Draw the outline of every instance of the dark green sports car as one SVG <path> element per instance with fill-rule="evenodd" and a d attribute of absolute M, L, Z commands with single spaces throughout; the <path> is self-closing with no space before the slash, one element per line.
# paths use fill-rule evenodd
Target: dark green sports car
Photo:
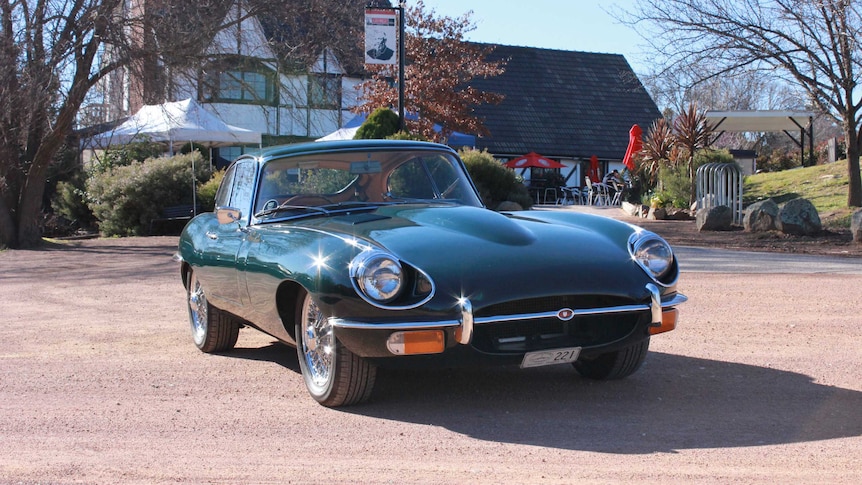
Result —
<path fill-rule="evenodd" d="M 669 245 L 657 235 L 618 221 L 569 211 L 533 211 L 498 213 L 485 208 L 457 153 L 443 145 L 410 141 L 362 140 L 276 147 L 240 157 L 228 168 L 216 197 L 216 211 L 196 216 L 183 230 L 178 251 L 194 343 L 204 352 L 227 351 L 235 345 L 240 327 L 253 327 L 297 348 L 301 371 L 310 394 L 325 407 L 360 403 L 371 397 L 377 366 L 514 364 L 526 367 L 570 363 L 585 378 L 616 379 L 635 373 L 647 355 L 650 336 L 676 327 L 677 306 L 687 299 L 676 291 L 679 268 Z"/>

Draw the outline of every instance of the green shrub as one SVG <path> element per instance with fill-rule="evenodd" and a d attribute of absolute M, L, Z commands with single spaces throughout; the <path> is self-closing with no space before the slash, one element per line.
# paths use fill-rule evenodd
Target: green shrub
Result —
<path fill-rule="evenodd" d="M 471 149 L 466 149 L 459 152 L 473 181 L 476 186 L 485 205 L 491 209 L 496 208 L 502 201 L 509 201 L 517 203 L 526 210 L 534 205 L 527 189 L 514 173 L 496 160 L 488 152 Z"/>
<path fill-rule="evenodd" d="M 196 168 L 195 178 L 198 183 L 210 179 L 208 164 L 203 164 L 199 151 L 188 154 L 171 157 L 154 158 L 124 166 L 114 167 L 102 173 L 94 173 L 87 181 L 88 205 L 98 220 L 100 232 L 106 236 L 122 236 L 146 234 L 152 220 L 158 218 L 165 207 L 192 203 L 192 163 Z"/>
<path fill-rule="evenodd" d="M 203 211 L 208 212 L 214 211 L 215 207 L 215 199 L 216 193 L 220 185 L 225 173 L 225 170 L 221 170 L 213 173 L 212 176 L 209 180 L 198 187 L 197 197 L 198 197 L 197 201 Z"/>
<path fill-rule="evenodd" d="M 414 134 L 403 131 L 400 131 L 396 133 L 388 136 L 387 135 L 386 139 L 395 140 L 404 140 L 425 141 L 429 141 L 423 136 L 418 134 Z"/>
<path fill-rule="evenodd" d="M 96 172 L 104 172 L 114 167 L 127 166 L 135 162 L 140 162 L 150 158 L 154 158 L 158 157 L 165 152 L 164 147 L 160 144 L 147 141 L 139 141 L 123 145 L 119 145 L 113 146 L 104 151 L 101 157 L 94 158 L 91 163 L 91 171 Z"/>
<path fill-rule="evenodd" d="M 90 228 L 95 227 L 96 220 L 92 212 L 86 202 L 86 192 L 85 188 L 87 177 L 86 173 L 82 171 L 64 181 L 58 182 L 51 202 L 53 211 L 70 222 L 72 226 L 83 228 Z"/>
<path fill-rule="evenodd" d="M 659 171 L 659 186 L 650 197 L 650 201 L 656 201 L 657 205 L 664 207 L 688 208 L 695 197 L 695 181 L 690 178 L 687 163 L 682 163 L 675 166 L 663 165 Z M 695 155 L 693 162 L 693 171 L 696 175 L 697 169 L 701 166 L 708 163 L 735 163 L 732 155 L 726 150 L 699 150 Z"/>
<path fill-rule="evenodd" d="M 789 152 L 781 150 L 774 150 L 767 156 L 761 156 L 756 160 L 758 171 L 767 172 L 778 172 L 801 166 L 798 155 L 793 154 Z"/>
<path fill-rule="evenodd" d="M 379 108 L 371 113 L 363 124 L 359 128 L 354 136 L 354 139 L 383 139 L 398 132 L 400 123 L 398 114 L 387 108 Z"/>
<path fill-rule="evenodd" d="M 672 167 L 665 166 L 659 169 L 660 189 L 656 191 L 651 200 L 656 202 L 658 206 L 665 207 L 688 208 L 692 189 L 692 183 L 688 173 L 688 168 L 683 166 Z"/>

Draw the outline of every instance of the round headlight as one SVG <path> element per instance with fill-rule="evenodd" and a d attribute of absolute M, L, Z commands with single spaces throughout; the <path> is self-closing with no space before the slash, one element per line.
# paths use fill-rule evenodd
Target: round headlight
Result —
<path fill-rule="evenodd" d="M 354 280 L 358 288 L 369 298 L 378 302 L 389 302 L 399 295 L 402 285 L 402 267 L 396 259 L 387 253 L 376 251 L 360 253 L 352 262 L 350 268 L 350 275 Z"/>
<path fill-rule="evenodd" d="M 646 234 L 635 241 L 632 247 L 632 256 L 638 263 L 649 275 L 655 279 L 659 279 L 666 275 L 671 268 L 673 263 L 673 254 L 671 248 L 664 240 L 653 234 Z"/>

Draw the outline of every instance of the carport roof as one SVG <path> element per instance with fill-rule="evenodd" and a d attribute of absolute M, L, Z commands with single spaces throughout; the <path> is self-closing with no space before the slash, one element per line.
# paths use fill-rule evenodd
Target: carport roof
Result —
<path fill-rule="evenodd" d="M 752 132 L 793 131 L 802 130 L 808 127 L 815 114 L 811 112 L 793 111 L 757 110 L 759 111 L 706 111 L 706 117 L 712 127 L 713 131 L 730 132 Z"/>

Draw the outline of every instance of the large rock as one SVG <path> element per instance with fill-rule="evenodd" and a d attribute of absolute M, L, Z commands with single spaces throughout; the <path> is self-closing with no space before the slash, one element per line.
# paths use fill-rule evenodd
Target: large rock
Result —
<path fill-rule="evenodd" d="M 745 231 L 756 232 L 764 232 L 776 229 L 776 222 L 778 217 L 779 209 L 778 205 L 771 199 L 767 199 L 753 204 L 746 209 L 743 221 L 743 226 Z"/>
<path fill-rule="evenodd" d="M 495 210 L 498 212 L 519 211 L 524 211 L 523 207 L 519 204 L 515 202 L 511 201 L 504 201 L 499 204 Z"/>
<path fill-rule="evenodd" d="M 666 212 L 666 220 L 691 220 L 695 218 L 692 215 L 693 211 L 684 209 L 674 208 L 668 208 Z"/>
<path fill-rule="evenodd" d="M 851 218 L 851 231 L 853 238 L 853 242 L 862 244 L 862 208 L 853 214 Z"/>
<path fill-rule="evenodd" d="M 621 209 L 627 214 L 631 216 L 643 218 L 648 214 L 649 207 L 642 204 L 633 204 L 627 201 L 623 201 L 621 204 Z"/>
<path fill-rule="evenodd" d="M 667 213 L 666 209 L 661 207 L 651 207 L 648 212 L 647 219 L 654 220 L 662 220 L 666 219 Z"/>
<path fill-rule="evenodd" d="M 719 205 L 708 209 L 702 209 L 697 212 L 696 219 L 696 224 L 698 231 L 726 231 L 731 229 L 733 217 L 733 212 L 731 208 L 723 205 Z"/>
<path fill-rule="evenodd" d="M 776 222 L 776 228 L 780 231 L 786 234 L 797 235 L 814 235 L 822 231 L 822 224 L 819 215 L 811 202 L 806 199 L 798 198 L 789 201 L 780 208 Z"/>

